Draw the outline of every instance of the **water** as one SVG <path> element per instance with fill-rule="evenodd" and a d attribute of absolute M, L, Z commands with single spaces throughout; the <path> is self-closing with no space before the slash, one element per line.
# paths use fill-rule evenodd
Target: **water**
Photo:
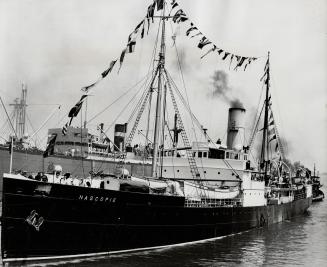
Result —
<path fill-rule="evenodd" d="M 78 259 L 71 261 L 61 261 L 42 263 L 33 263 L 29 265 L 38 266 L 73 266 L 77 267 L 94 266 L 100 267 L 109 266 L 121 267 L 132 266 L 313 266 L 326 266 L 327 260 L 327 200 L 312 204 L 308 213 L 304 215 L 285 222 L 273 225 L 268 228 L 257 229 L 219 239 L 213 241 L 145 252 L 132 253 L 119 255 L 113 255 L 89 259 Z M 323 190 L 327 196 L 327 175 L 321 179 L 324 184 Z"/>

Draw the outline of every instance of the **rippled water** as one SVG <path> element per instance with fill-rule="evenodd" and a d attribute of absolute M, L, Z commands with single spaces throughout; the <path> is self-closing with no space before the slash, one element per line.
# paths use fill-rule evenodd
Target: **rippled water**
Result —
<path fill-rule="evenodd" d="M 84 260 L 62 261 L 32 264 L 35 266 L 79 266 L 153 266 L 313 266 L 327 266 L 327 200 L 322 202 L 314 203 L 307 214 L 288 221 L 270 226 L 269 228 L 257 229 L 215 240 L 201 243 L 151 251 L 107 256 Z M 327 176 L 321 180 L 326 185 L 322 188 L 326 195 Z"/>

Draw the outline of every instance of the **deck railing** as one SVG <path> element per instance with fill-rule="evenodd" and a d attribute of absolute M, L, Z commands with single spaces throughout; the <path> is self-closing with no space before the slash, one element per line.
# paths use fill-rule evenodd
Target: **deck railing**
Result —
<path fill-rule="evenodd" d="M 185 207 L 197 207 L 201 208 L 206 207 L 210 208 L 215 207 L 237 207 L 242 205 L 242 202 L 240 198 L 235 198 L 231 199 L 210 199 L 204 200 L 204 199 L 200 201 L 198 200 L 186 199 L 185 202 Z"/>

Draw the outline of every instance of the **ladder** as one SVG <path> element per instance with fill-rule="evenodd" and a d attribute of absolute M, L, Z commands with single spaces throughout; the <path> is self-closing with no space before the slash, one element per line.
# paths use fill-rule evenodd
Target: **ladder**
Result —
<path fill-rule="evenodd" d="M 121 152 L 118 158 L 118 161 L 115 167 L 114 175 L 119 178 L 123 174 L 122 170 L 124 166 L 126 157 L 126 152 Z"/>
<path fill-rule="evenodd" d="M 119 176 L 122 174 L 122 169 L 125 163 L 125 160 L 127 155 L 125 147 L 130 147 L 136 131 L 142 115 L 146 106 L 147 103 L 150 95 L 151 95 L 153 88 L 153 84 L 155 80 L 156 76 L 158 72 L 158 67 L 152 78 L 150 86 L 139 110 L 135 121 L 131 131 L 125 143 L 125 146 L 124 151 L 122 151 L 118 158 L 118 161 L 115 167 L 114 175 Z"/>
<path fill-rule="evenodd" d="M 168 77 L 167 76 L 168 86 L 172 100 L 173 105 L 175 112 L 177 115 L 177 120 L 180 131 L 185 148 L 186 147 L 190 147 L 190 144 L 184 127 L 179 110 L 177 104 L 176 100 L 173 93 Z M 200 174 L 193 155 L 193 152 L 189 150 L 186 150 L 186 153 L 190 168 L 193 180 L 194 179 L 198 179 L 200 178 Z"/>
<path fill-rule="evenodd" d="M 153 90 L 153 84 L 158 73 L 159 68 L 157 68 L 153 76 L 151 81 L 150 86 L 146 95 L 139 111 L 136 118 L 135 122 L 129 135 L 126 141 L 126 143 L 125 147 L 128 146 L 130 146 L 133 139 L 138 126 L 140 120 L 145 108 L 149 98 Z"/>

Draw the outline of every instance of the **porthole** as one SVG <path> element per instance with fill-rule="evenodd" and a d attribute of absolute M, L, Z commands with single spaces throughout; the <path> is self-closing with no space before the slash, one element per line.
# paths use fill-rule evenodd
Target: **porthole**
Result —
<path fill-rule="evenodd" d="M 179 170 L 176 171 L 179 172 Z"/>
<path fill-rule="evenodd" d="M 206 171 L 203 172 L 206 173 Z"/>
<path fill-rule="evenodd" d="M 220 174 L 220 172 L 217 173 Z"/>

